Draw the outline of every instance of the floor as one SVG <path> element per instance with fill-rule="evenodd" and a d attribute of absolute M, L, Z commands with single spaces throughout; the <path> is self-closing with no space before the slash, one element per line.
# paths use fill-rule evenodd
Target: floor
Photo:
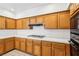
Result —
<path fill-rule="evenodd" d="M 12 50 L 14 51 L 11 51 L 3 55 L 4 56 L 33 56 L 28 54 L 27 54 L 23 52 L 16 50 Z"/>

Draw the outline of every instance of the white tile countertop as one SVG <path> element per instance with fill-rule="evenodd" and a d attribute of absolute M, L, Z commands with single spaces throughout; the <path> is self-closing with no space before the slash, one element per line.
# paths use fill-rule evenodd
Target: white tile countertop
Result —
<path fill-rule="evenodd" d="M 54 42 L 64 43 L 69 44 L 69 40 L 71 39 L 61 38 L 52 38 L 48 37 L 40 38 L 34 37 L 22 36 L 18 36 L 16 37 L 25 38 L 37 40 L 41 40 Z"/>
<path fill-rule="evenodd" d="M 54 42 L 65 43 L 69 44 L 69 40 L 71 39 L 61 38 L 56 38 L 52 37 L 54 38 L 48 37 L 40 38 L 36 37 L 32 37 L 24 36 L 16 36 L 14 37 L 24 38 L 32 39 L 37 40 L 41 40 Z M 0 39 L 4 39 L 7 38 L 12 37 L 14 36 L 3 36 L 1 37 L 0 38 Z"/>

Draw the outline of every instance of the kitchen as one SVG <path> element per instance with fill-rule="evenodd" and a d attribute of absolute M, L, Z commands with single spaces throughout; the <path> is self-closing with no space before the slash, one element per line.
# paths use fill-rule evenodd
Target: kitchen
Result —
<path fill-rule="evenodd" d="M 74 23 L 75 19 L 74 18 L 76 17 L 79 11 L 79 4 L 77 3 L 15 3 L 9 4 L 11 3 L 3 3 L 1 4 L 0 5 L 0 13 L 1 11 L 0 16 L 0 55 L 3 56 L 76 56 L 74 55 L 79 56 L 79 54 L 73 53 L 72 53 L 73 51 L 71 47 L 71 32 L 70 34 L 71 30 L 69 29 L 77 29 L 76 26 L 77 26 L 75 22 Z M 79 51 L 78 49 L 77 53 Z"/>

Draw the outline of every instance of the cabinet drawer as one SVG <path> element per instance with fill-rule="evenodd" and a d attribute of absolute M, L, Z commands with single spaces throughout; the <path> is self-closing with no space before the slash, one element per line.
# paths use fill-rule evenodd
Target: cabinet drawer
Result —
<path fill-rule="evenodd" d="M 42 46 L 51 46 L 53 44 L 51 42 L 47 41 L 42 41 Z"/>
<path fill-rule="evenodd" d="M 51 51 L 52 53 L 51 49 L 53 48 L 46 46 L 42 46 L 42 56 L 51 56 Z"/>
<path fill-rule="evenodd" d="M 41 45 L 41 40 L 33 40 L 33 44 L 36 45 Z"/>
<path fill-rule="evenodd" d="M 65 49 L 65 44 L 61 43 L 52 43 L 52 45 L 54 48 L 58 48 Z"/>
<path fill-rule="evenodd" d="M 27 40 L 23 38 L 20 39 L 21 42 L 25 42 Z"/>

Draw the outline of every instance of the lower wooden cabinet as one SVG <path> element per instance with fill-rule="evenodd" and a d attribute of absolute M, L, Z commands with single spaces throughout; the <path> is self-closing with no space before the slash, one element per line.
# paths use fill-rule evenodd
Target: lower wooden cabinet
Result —
<path fill-rule="evenodd" d="M 4 40 L 0 40 L 0 55 L 4 53 Z"/>
<path fill-rule="evenodd" d="M 5 52 L 7 52 L 13 49 L 14 49 L 14 38 L 8 38 L 6 39 L 5 40 Z"/>
<path fill-rule="evenodd" d="M 51 44 L 52 46 L 51 42 L 46 41 L 42 41 L 42 56 L 51 56 L 52 54 L 51 55 L 52 50 L 51 49 Z"/>
<path fill-rule="evenodd" d="M 70 44 L 64 44 L 67 46 L 65 48 L 66 52 L 66 56 L 70 56 Z"/>
<path fill-rule="evenodd" d="M 20 38 L 15 38 L 15 49 L 20 49 Z"/>
<path fill-rule="evenodd" d="M 65 44 L 61 43 L 52 43 L 52 55 L 55 56 L 65 56 L 66 52 L 65 51 Z"/>
<path fill-rule="evenodd" d="M 17 38 L 11 37 L 13 38 L 1 39 L 0 40 L 0 55 L 9 51 L 13 49 L 17 49 L 25 52 L 36 56 L 70 56 L 70 45 L 69 44 L 54 42 L 52 42 L 40 40 L 36 40 L 32 39 L 34 40 L 30 39 L 21 38 Z"/>
<path fill-rule="evenodd" d="M 33 55 L 40 56 L 41 56 L 41 51 L 42 53 L 41 46 L 41 40 L 33 40 Z"/>
<path fill-rule="evenodd" d="M 32 39 L 27 39 L 26 44 L 26 52 L 30 54 L 33 54 L 33 44 Z"/>
<path fill-rule="evenodd" d="M 22 38 L 21 40 L 20 38 L 20 50 L 25 52 L 26 48 L 26 39 Z"/>

